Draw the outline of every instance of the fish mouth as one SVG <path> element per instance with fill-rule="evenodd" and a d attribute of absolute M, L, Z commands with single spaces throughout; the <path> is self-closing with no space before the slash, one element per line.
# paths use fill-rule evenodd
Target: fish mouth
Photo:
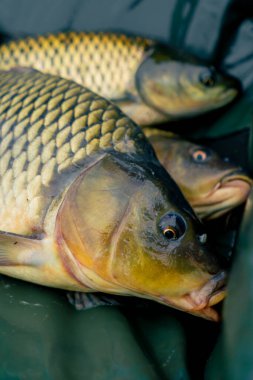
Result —
<path fill-rule="evenodd" d="M 242 170 L 231 172 L 224 176 L 206 196 L 191 203 L 199 217 L 206 220 L 210 220 L 219 217 L 223 215 L 233 208 L 245 202 L 248 197 L 252 187 L 253 181 Z"/>
<path fill-rule="evenodd" d="M 216 107 L 214 104 L 214 109 L 220 107 L 222 107 L 233 101 L 239 94 L 239 90 L 235 88 L 232 88 L 228 89 L 224 90 L 226 91 L 221 91 L 221 92 L 217 98 L 217 100 Z"/>
<path fill-rule="evenodd" d="M 193 304 L 193 310 L 200 310 L 208 306 L 212 306 L 221 301 L 224 297 L 221 298 L 221 296 L 224 292 L 227 276 L 225 271 L 222 271 L 212 277 L 206 284 L 196 291 L 191 292 L 185 296 L 189 298 L 189 302 Z"/>
<path fill-rule="evenodd" d="M 179 300 L 170 300 L 172 299 L 166 300 L 165 296 L 162 300 L 162 303 L 167 304 L 175 308 L 189 313 L 196 316 L 213 321 L 217 322 L 220 320 L 220 316 L 216 310 L 212 307 L 224 299 L 226 295 L 226 289 L 227 275 L 225 271 L 221 271 L 215 275 L 202 286 L 198 289 L 183 295 Z"/>
<path fill-rule="evenodd" d="M 163 85 L 157 83 L 151 79 L 145 78 L 144 83 L 138 85 L 138 93 L 143 102 L 153 109 L 162 114 L 172 118 L 183 118 L 192 117 L 200 114 L 209 112 L 222 107 L 233 101 L 238 95 L 239 91 L 236 87 L 232 88 L 224 88 L 222 85 L 220 88 L 216 88 L 215 94 L 209 94 L 209 97 L 195 98 L 189 94 L 183 98 L 183 96 L 172 94 L 170 90 Z"/>

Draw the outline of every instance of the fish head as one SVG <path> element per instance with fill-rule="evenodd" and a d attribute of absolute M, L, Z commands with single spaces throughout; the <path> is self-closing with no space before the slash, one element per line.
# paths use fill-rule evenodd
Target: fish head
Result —
<path fill-rule="evenodd" d="M 64 261 L 67 262 L 75 260 L 75 264 L 72 268 L 74 276 L 91 288 L 99 291 L 143 297 L 214 320 L 218 317 L 209 304 L 218 303 L 224 296 L 225 273 L 221 269 L 215 258 L 206 248 L 206 237 L 202 225 L 174 182 L 162 166 L 157 162 L 134 162 L 117 157 L 107 156 L 83 174 L 70 188 L 64 199 L 57 217 L 58 240 L 63 239 L 71 258 Z"/>
<path fill-rule="evenodd" d="M 198 62 L 190 57 L 177 53 L 173 53 L 164 47 L 155 47 L 146 57 L 138 69 L 136 76 L 136 87 L 142 100 L 153 109 L 173 119 L 191 117 L 219 108 L 229 103 L 238 95 L 240 87 L 238 81 L 234 78 L 228 75 L 222 73 L 213 67 Z"/>
<path fill-rule="evenodd" d="M 158 158 L 165 168 L 176 182 L 186 198 L 201 219 L 212 219 L 220 216 L 237 206 L 246 201 L 252 186 L 252 180 L 241 168 L 220 157 L 214 150 L 182 139 L 177 136 L 165 131 L 146 130 L 147 135 L 156 152 Z"/>

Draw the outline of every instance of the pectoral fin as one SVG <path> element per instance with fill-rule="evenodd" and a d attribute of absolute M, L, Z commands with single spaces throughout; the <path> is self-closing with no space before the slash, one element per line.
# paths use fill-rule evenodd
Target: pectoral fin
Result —
<path fill-rule="evenodd" d="M 76 310 L 86 310 L 97 307 L 102 306 L 119 306 L 120 304 L 114 295 L 108 295 L 101 293 L 96 293 L 67 292 L 67 297 L 70 303 L 74 306 Z"/>
<path fill-rule="evenodd" d="M 15 234 L 2 231 L 0 231 L 0 266 L 16 266 L 21 265 L 36 266 L 40 264 L 41 260 L 39 253 L 41 251 L 42 245 L 41 240 L 38 240 L 20 235 Z"/>
<path fill-rule="evenodd" d="M 42 239 L 29 237 L 6 232 L 0 231 L 0 273 L 6 275 L 38 284 L 69 290 L 78 290 L 87 291 L 88 288 L 80 285 L 69 273 L 65 268 L 58 254 L 58 252 L 52 239 L 46 237 Z"/>

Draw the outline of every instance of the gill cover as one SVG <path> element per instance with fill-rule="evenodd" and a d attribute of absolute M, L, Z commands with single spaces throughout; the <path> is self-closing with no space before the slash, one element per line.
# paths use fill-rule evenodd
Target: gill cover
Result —
<path fill-rule="evenodd" d="M 60 208 L 57 218 L 57 239 L 64 242 L 61 253 L 69 271 L 84 285 L 96 290 L 125 294 L 133 294 L 170 304 L 170 298 L 178 299 L 189 292 L 196 291 L 204 285 L 219 269 L 211 256 L 201 247 L 196 230 L 198 223 L 187 204 L 174 183 L 168 175 L 164 186 L 152 171 L 148 173 L 136 163 L 108 155 L 84 172 L 69 189 Z M 168 226 L 180 228 L 180 238 L 172 241 L 166 237 L 164 232 Z"/>

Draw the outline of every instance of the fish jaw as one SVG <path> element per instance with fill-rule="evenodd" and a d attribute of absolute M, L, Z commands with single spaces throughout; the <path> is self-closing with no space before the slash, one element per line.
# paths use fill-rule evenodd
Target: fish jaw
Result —
<path fill-rule="evenodd" d="M 239 93 L 235 90 L 229 90 L 224 93 L 218 100 L 212 102 L 212 104 L 207 100 L 192 99 L 190 96 L 183 98 L 183 96 L 172 97 L 164 91 L 151 83 L 148 89 L 148 94 L 149 98 L 142 99 L 144 103 L 159 114 L 162 115 L 164 120 L 171 120 L 184 119 L 194 117 L 214 110 L 225 106 L 234 100 Z M 147 123 L 146 126 L 152 123 Z"/>
<path fill-rule="evenodd" d="M 160 303 L 166 304 L 175 308 L 199 317 L 213 321 L 218 322 L 220 319 L 218 312 L 211 307 L 221 302 L 225 298 L 226 294 L 226 282 L 227 276 L 224 271 L 220 271 L 219 273 L 215 275 L 202 286 L 198 289 L 185 294 L 180 298 L 176 299 L 161 297 Z"/>
<path fill-rule="evenodd" d="M 231 173 L 223 177 L 221 181 L 217 183 L 215 187 L 206 196 L 201 198 L 196 201 L 192 201 L 191 204 L 194 208 L 199 217 L 203 219 L 210 220 L 219 217 L 223 215 L 233 208 L 245 202 L 251 190 L 253 181 L 248 176 L 239 171 L 237 172 Z"/>

